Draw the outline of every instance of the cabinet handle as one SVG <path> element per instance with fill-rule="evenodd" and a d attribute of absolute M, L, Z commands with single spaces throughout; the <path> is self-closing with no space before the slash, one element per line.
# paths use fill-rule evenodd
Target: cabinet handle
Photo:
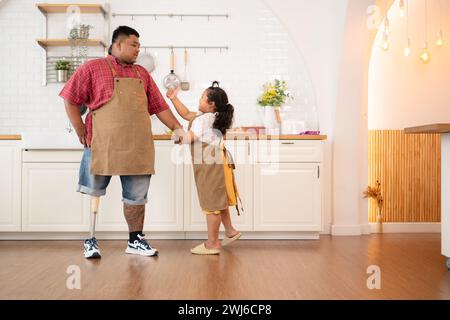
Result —
<path fill-rule="evenodd" d="M 317 170 L 317 177 L 319 180 L 320 176 L 320 168 L 318 165 Z"/>
<path fill-rule="evenodd" d="M 296 143 L 292 142 L 282 142 L 283 145 L 293 145 Z"/>

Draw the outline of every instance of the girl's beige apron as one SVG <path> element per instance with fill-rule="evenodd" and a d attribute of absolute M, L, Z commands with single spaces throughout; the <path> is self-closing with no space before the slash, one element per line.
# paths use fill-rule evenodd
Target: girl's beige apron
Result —
<path fill-rule="evenodd" d="M 93 134 L 91 150 L 90 174 L 95 175 L 145 175 L 154 174 L 154 161 L 155 155 L 150 116 L 148 112 L 148 103 L 144 83 L 137 69 L 132 66 L 138 78 L 132 78 L 118 77 L 115 69 L 109 60 L 105 59 L 111 69 L 114 81 L 114 88 L 111 100 L 100 108 L 92 112 Z"/>
<path fill-rule="evenodd" d="M 229 166 L 232 170 L 234 193 L 237 198 L 235 202 L 238 215 L 240 215 L 240 211 L 238 205 L 238 200 L 241 202 L 235 181 L 234 172 L 235 166 L 230 153 L 225 148 L 222 142 L 220 147 L 210 145 L 202 142 L 196 141 L 190 145 L 194 174 L 200 206 L 204 211 L 213 211 L 224 210 L 229 207 L 229 201 L 225 181 L 224 164 L 222 156 L 226 157 Z M 188 132 L 191 128 L 194 118 L 189 123 Z M 211 158 L 219 160 L 211 164 Z M 205 159 L 204 154 L 210 159 Z M 243 210 L 241 205 L 241 210 Z"/>

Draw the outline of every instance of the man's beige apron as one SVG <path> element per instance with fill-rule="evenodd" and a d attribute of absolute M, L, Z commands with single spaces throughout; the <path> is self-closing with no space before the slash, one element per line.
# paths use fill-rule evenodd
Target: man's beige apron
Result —
<path fill-rule="evenodd" d="M 204 154 L 206 153 L 214 159 L 221 159 L 222 154 L 226 157 L 228 165 L 232 169 L 232 173 L 234 192 L 237 198 L 235 202 L 238 215 L 240 215 L 240 211 L 238 205 L 238 199 L 241 203 L 241 210 L 243 211 L 242 205 L 235 181 L 234 172 L 235 166 L 230 153 L 225 148 L 222 142 L 220 147 L 212 147 L 214 146 L 202 142 L 196 141 L 190 145 L 194 174 L 200 206 L 204 211 L 215 211 L 224 210 L 229 207 L 229 203 L 225 181 L 224 164 L 221 160 L 219 163 L 206 163 L 205 161 Z M 191 128 L 194 119 L 189 122 L 188 132 Z"/>
<path fill-rule="evenodd" d="M 155 155 L 150 116 L 148 112 L 148 103 L 144 83 L 137 69 L 132 66 L 138 78 L 130 78 L 118 77 L 116 71 L 110 61 L 106 60 L 112 71 L 114 82 L 114 88 L 111 100 L 100 108 L 92 112 L 93 134 L 91 149 L 91 155 L 90 174 L 95 175 L 145 175 L 154 174 L 154 161 Z"/>

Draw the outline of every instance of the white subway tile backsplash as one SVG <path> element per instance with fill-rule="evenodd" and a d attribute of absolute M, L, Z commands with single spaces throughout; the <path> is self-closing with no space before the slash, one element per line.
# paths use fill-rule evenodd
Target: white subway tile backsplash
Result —
<path fill-rule="evenodd" d="M 229 19 L 206 19 L 191 18 L 182 20 L 166 18 L 135 17 L 133 21 L 128 17 L 111 18 L 111 32 L 117 26 L 123 24 L 132 26 L 141 33 L 141 45 L 153 45 L 230 46 L 228 51 L 214 51 L 190 50 L 186 77 L 191 83 L 191 91 L 179 93 L 181 97 L 191 109 L 197 108 L 200 95 L 213 80 L 218 80 L 229 95 L 230 101 L 236 108 L 235 125 L 260 125 L 262 121 L 256 101 L 264 83 L 277 76 L 289 81 L 289 88 L 296 99 L 292 102 L 301 112 L 307 112 L 315 106 L 315 96 L 302 58 L 278 19 L 259 0 L 208 2 L 200 0 L 174 0 L 169 2 L 161 0 L 149 1 L 130 1 L 110 0 L 111 12 L 173 12 L 199 13 L 210 12 L 231 14 Z M 27 0 L 7 1 L 0 11 L 0 39 L 9 43 L 0 49 L 0 60 L 16 62 L 0 64 L 0 71 L 3 76 L 0 80 L 0 133 L 10 133 L 52 131 L 64 130 L 67 124 L 63 101 L 58 96 L 62 84 L 50 84 L 42 87 L 43 73 L 43 51 L 35 42 L 35 38 L 42 38 L 44 18 L 35 5 L 37 1 Z M 156 56 L 157 69 L 151 74 L 163 94 L 162 79 L 169 71 L 169 53 L 167 49 L 148 50 Z M 63 38 L 67 36 L 64 14 L 48 15 L 48 37 Z M 81 22 L 95 26 L 90 37 L 102 37 L 104 33 L 101 15 L 84 15 Z M 183 77 L 183 50 L 175 50 L 176 73 Z M 62 48 L 51 48 L 48 55 L 70 55 L 70 50 Z M 59 0 L 58 3 L 71 2 L 66 0 Z M 82 0 L 78 3 L 93 3 Z"/>

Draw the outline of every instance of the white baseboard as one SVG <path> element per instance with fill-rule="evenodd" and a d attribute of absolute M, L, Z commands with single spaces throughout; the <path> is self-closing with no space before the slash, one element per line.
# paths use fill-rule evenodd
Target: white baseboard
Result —
<path fill-rule="evenodd" d="M 368 234 L 370 234 L 370 227 L 367 223 L 367 225 L 356 224 L 358 225 L 332 225 L 331 228 L 331 235 L 336 236 L 358 236 Z"/>
<path fill-rule="evenodd" d="M 83 232 L 0 232 L 0 240 L 83 240 L 89 237 L 89 233 Z M 269 240 L 315 240 L 319 239 L 319 232 L 242 232 L 242 239 Z M 190 240 L 199 239 L 207 239 L 207 232 L 153 232 L 146 232 L 146 238 L 150 239 L 177 240 L 182 240 L 186 239 Z M 115 232 L 97 231 L 95 235 L 98 240 L 123 240 L 128 239 L 128 232 Z"/>
<path fill-rule="evenodd" d="M 383 223 L 383 233 L 441 233 L 441 223 Z M 370 223 L 371 233 L 378 233 L 378 225 L 375 223 Z"/>
<path fill-rule="evenodd" d="M 242 236 L 241 239 L 254 240 L 317 240 L 321 237 L 318 232 L 272 232 L 274 231 L 268 232 L 257 232 L 254 231 L 250 232 L 242 232 Z M 207 235 L 206 232 L 186 232 L 186 239 L 207 239 Z"/>
<path fill-rule="evenodd" d="M 321 232 L 319 233 L 325 235 L 330 235 L 331 233 L 331 224 L 324 224 Z"/>

